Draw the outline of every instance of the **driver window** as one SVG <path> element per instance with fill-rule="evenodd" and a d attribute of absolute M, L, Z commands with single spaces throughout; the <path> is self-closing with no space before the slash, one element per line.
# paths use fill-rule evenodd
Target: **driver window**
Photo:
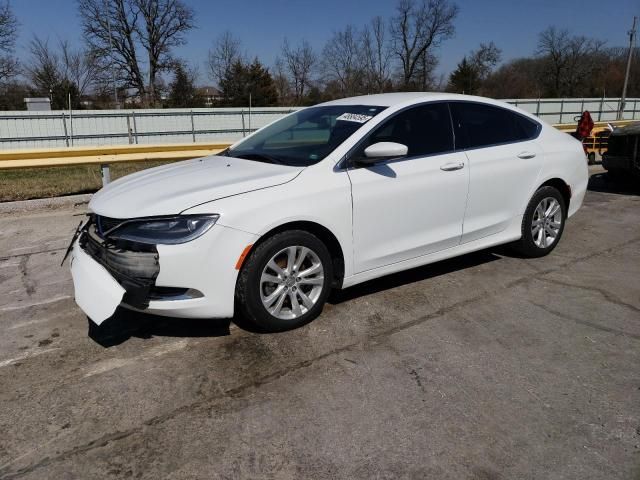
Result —
<path fill-rule="evenodd" d="M 394 142 L 408 146 L 408 156 L 424 156 L 453 151 L 454 146 L 452 129 L 448 107 L 445 103 L 428 103 L 419 106 L 410 108 L 397 114 L 385 122 L 370 134 L 359 147 L 355 155 L 356 158 L 364 156 L 364 150 L 372 144 L 380 142 Z"/>

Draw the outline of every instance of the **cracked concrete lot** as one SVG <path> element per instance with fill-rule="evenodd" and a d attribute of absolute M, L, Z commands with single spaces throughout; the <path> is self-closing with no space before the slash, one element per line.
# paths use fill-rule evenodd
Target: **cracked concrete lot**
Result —
<path fill-rule="evenodd" d="M 559 247 L 549 257 L 525 261 L 500 247 L 377 280 L 333 296 L 323 315 L 309 326 L 284 334 L 258 334 L 225 321 L 163 319 L 120 313 L 100 328 L 90 328 L 87 319 L 75 305 L 68 266 L 58 267 L 68 240 L 79 220 L 82 208 L 4 215 L 0 220 L 0 479 L 94 479 L 101 478 L 186 479 L 414 479 L 640 479 L 640 196 L 596 174 L 583 208 L 568 224 Z"/>

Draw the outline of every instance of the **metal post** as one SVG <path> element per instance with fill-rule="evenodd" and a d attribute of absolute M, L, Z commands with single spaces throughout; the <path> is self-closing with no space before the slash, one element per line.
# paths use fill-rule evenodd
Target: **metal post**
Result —
<path fill-rule="evenodd" d="M 110 173 L 109 164 L 103 164 L 101 165 L 101 169 L 102 183 L 103 187 L 110 183 Z"/>
<path fill-rule="evenodd" d="M 68 96 L 69 110 L 70 130 L 70 143 L 72 147 L 74 145 L 73 136 L 74 132 L 73 127 L 73 121 L 72 110 L 71 99 L 71 95 L 70 92 Z"/>
<path fill-rule="evenodd" d="M 245 124 L 244 109 L 241 110 L 242 126 L 242 132 L 244 138 L 246 135 Z"/>
<path fill-rule="evenodd" d="M 196 141 L 195 128 L 194 123 L 194 119 L 193 110 L 191 110 L 190 113 L 191 128 L 192 134 L 192 138 L 194 144 Z"/>
<path fill-rule="evenodd" d="M 116 70 L 114 59 L 114 49 L 112 35 L 109 6 L 107 2 L 109 0 L 104 0 L 105 13 L 107 22 L 110 50 L 111 69 L 114 95 L 115 108 L 118 109 L 120 108 L 117 91 Z"/>
<path fill-rule="evenodd" d="M 127 127 L 128 139 L 130 145 L 133 144 L 132 129 L 131 130 L 130 119 L 129 114 L 124 115 L 126 116 Z"/>
<path fill-rule="evenodd" d="M 636 116 L 637 108 L 637 100 L 634 100 L 634 106 L 632 115 L 632 119 L 635 120 Z"/>
<path fill-rule="evenodd" d="M 249 94 L 249 134 L 251 134 L 251 130 L 252 104 L 252 96 L 250 91 Z"/>
<path fill-rule="evenodd" d="M 67 128 L 66 115 L 65 117 L 64 111 L 61 116 L 62 118 L 64 130 L 66 146 L 69 147 L 69 140 Z"/>
<path fill-rule="evenodd" d="M 622 120 L 624 116 L 625 105 L 626 101 L 626 95 L 631 64 L 633 54 L 637 17 L 634 15 L 632 29 L 628 32 L 629 36 L 629 48 L 626 69 L 621 99 L 620 100 L 620 106 L 617 117 L 618 120 Z"/>
<path fill-rule="evenodd" d="M 540 106 L 541 100 L 539 96 L 537 103 L 536 110 L 536 116 L 539 117 L 540 111 Z"/>
<path fill-rule="evenodd" d="M 560 113 L 559 124 L 562 124 L 563 113 L 564 105 L 564 97 L 561 101 Z"/>
<path fill-rule="evenodd" d="M 598 115 L 598 121 L 601 121 L 603 109 L 604 103 L 604 91 L 603 93 L 603 97 L 602 95 L 601 100 Z"/>
<path fill-rule="evenodd" d="M 135 144 L 138 144 L 138 136 L 136 119 L 135 115 L 135 111 L 132 111 L 131 114 L 132 115 L 134 134 Z"/>
<path fill-rule="evenodd" d="M 584 105 L 585 101 L 583 97 L 581 104 L 580 113 L 581 115 L 584 111 Z"/>

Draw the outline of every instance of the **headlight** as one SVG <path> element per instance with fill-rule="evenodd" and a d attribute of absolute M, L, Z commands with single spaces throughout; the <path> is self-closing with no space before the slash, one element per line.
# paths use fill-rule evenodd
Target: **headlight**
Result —
<path fill-rule="evenodd" d="M 125 240 L 142 243 L 157 244 L 179 244 L 191 241 L 201 236 L 213 226 L 218 219 L 220 215 L 177 215 L 177 216 L 140 219 L 126 221 L 112 231 L 108 236 L 113 239 Z"/>

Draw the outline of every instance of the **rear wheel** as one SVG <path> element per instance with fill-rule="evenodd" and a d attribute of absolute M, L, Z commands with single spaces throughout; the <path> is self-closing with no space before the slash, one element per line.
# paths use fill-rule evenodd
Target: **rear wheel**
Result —
<path fill-rule="evenodd" d="M 327 247 L 315 236 L 305 231 L 295 230 L 279 233 L 267 239 L 255 248 L 245 262 L 238 279 L 236 290 L 236 304 L 241 313 L 250 321 L 268 331 L 280 331 L 292 329 L 308 323 L 320 314 L 329 293 L 332 276 L 332 261 Z"/>
<path fill-rule="evenodd" d="M 539 257 L 547 255 L 555 248 L 563 233 L 566 216 L 566 207 L 564 199 L 560 192 L 555 188 L 550 186 L 544 186 L 537 191 L 530 201 L 523 217 L 522 228 L 522 238 L 512 245 L 516 251 L 527 257 Z"/>

